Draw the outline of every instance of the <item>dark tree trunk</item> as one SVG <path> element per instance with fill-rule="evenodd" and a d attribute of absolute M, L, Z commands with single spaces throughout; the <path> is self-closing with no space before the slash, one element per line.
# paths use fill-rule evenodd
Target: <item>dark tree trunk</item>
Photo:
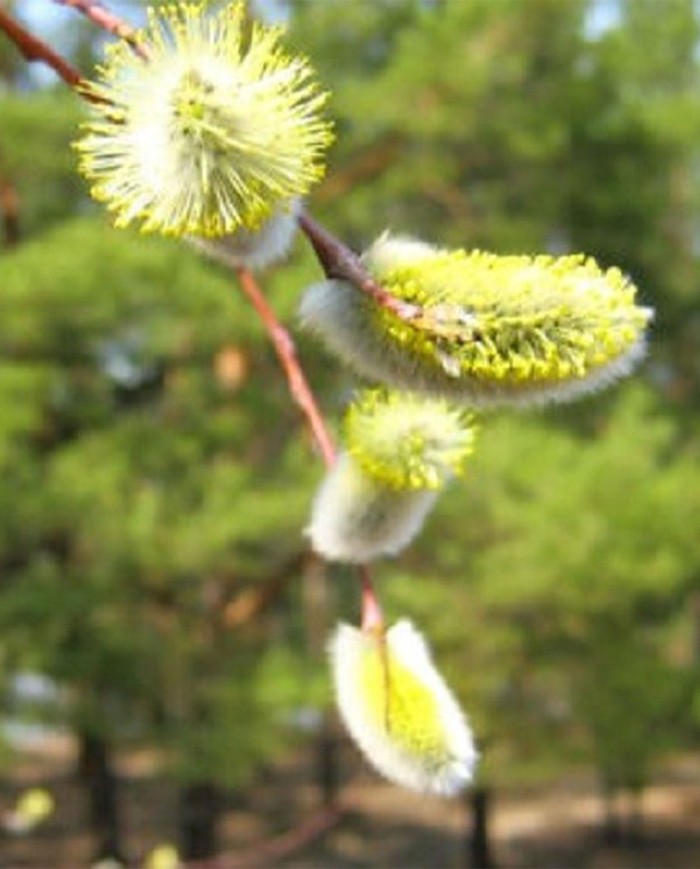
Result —
<path fill-rule="evenodd" d="M 308 650 L 319 658 L 324 656 L 329 628 L 329 614 L 331 607 L 325 564 L 319 558 L 313 557 L 306 562 L 303 574 L 303 594 Z M 333 716 L 325 712 L 315 737 L 314 744 L 315 755 L 314 764 L 315 781 L 319 789 L 322 805 L 327 808 L 334 806 L 340 786 L 339 747 Z"/>
<path fill-rule="evenodd" d="M 602 838 L 605 845 L 614 846 L 618 845 L 624 840 L 624 826 L 619 814 L 616 801 L 617 793 L 616 788 L 607 782 L 603 789 L 604 817 L 602 832 Z"/>
<path fill-rule="evenodd" d="M 645 819 L 642 795 L 642 789 L 629 792 L 629 805 L 625 835 L 626 840 L 638 845 L 644 842 L 646 834 Z"/>
<path fill-rule="evenodd" d="M 16 186 L 6 179 L 0 179 L 0 212 L 2 216 L 3 236 L 4 246 L 8 248 L 16 246 L 20 240 L 20 224 L 19 220 L 20 216 L 19 199 Z"/>
<path fill-rule="evenodd" d="M 700 663 L 700 591 L 694 591 L 689 597 L 688 604 L 691 616 L 692 634 L 692 645 L 693 661 L 696 665 Z"/>
<path fill-rule="evenodd" d="M 117 777 L 113 769 L 110 748 L 106 740 L 99 736 L 88 733 L 81 733 L 77 773 L 87 796 L 90 828 L 95 840 L 95 862 L 110 858 L 126 863 L 122 848 Z"/>
<path fill-rule="evenodd" d="M 211 782 L 198 782 L 183 786 L 180 796 L 179 815 L 179 833 L 181 853 L 184 861 L 211 859 L 219 853 L 219 821 L 223 811 L 223 798 L 220 788 Z"/>
<path fill-rule="evenodd" d="M 602 839 L 605 845 L 615 847 L 626 845 L 638 845 L 644 841 L 645 833 L 643 808 L 642 803 L 642 791 L 637 789 L 629 790 L 625 793 L 618 789 L 608 788 L 605 792 L 605 814 L 602 832 Z"/>
<path fill-rule="evenodd" d="M 475 869 L 492 869 L 496 866 L 493 856 L 490 842 L 489 831 L 491 796 L 490 790 L 484 786 L 473 788 L 468 797 L 468 801 L 471 817 L 471 828 L 466 842 L 467 850 L 467 865 Z"/>
<path fill-rule="evenodd" d="M 321 796 L 323 807 L 331 807 L 335 803 L 338 793 L 340 784 L 339 761 L 338 755 L 339 751 L 338 741 L 333 723 L 329 715 L 325 715 L 317 739 L 317 781 Z"/>

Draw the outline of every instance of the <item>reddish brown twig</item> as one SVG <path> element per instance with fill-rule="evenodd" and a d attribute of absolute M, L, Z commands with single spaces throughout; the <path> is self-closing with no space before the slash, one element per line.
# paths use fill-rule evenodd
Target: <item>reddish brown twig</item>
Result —
<path fill-rule="evenodd" d="M 263 582 L 258 581 L 241 591 L 234 597 L 225 601 L 222 607 L 218 608 L 217 616 L 223 627 L 227 629 L 239 628 L 252 622 L 264 612 L 266 608 L 276 600 L 292 578 L 298 578 L 300 572 L 305 569 L 309 553 L 301 552 L 295 554 L 284 562 L 275 573 L 268 577 Z"/>
<path fill-rule="evenodd" d="M 292 397 L 303 413 L 326 467 L 330 468 L 335 463 L 335 449 L 324 420 L 298 360 L 295 345 L 290 335 L 277 319 L 251 272 L 239 267 L 237 272 L 242 290 L 252 303 L 268 333 L 284 370 Z M 421 325 L 423 309 L 394 297 L 370 278 L 356 254 L 310 217 L 302 213 L 298 222 L 311 242 L 322 265 L 329 276 L 347 280 L 402 319 Z M 87 100 L 97 102 L 102 100 L 80 87 L 82 80 L 80 73 L 46 44 L 28 31 L 0 8 L 0 27 L 17 46 L 29 62 L 38 61 L 47 64 L 68 84 Z M 133 28 L 93 0 L 55 0 L 61 4 L 77 10 L 103 29 L 127 41 L 134 50 L 147 61 L 148 52 Z M 361 577 L 366 598 L 371 586 L 370 570 L 361 567 Z"/>
<path fill-rule="evenodd" d="M 236 270 L 241 288 L 253 305 L 266 329 L 285 372 L 291 395 L 303 413 L 320 453 L 327 468 L 333 467 L 336 457 L 336 452 L 326 425 L 298 360 L 294 343 L 289 333 L 278 320 L 259 287 L 253 274 L 247 269 L 239 267 Z M 375 628 L 383 623 L 381 608 L 373 586 L 370 568 L 366 565 L 360 565 L 359 573 L 362 590 L 362 615 L 363 627 L 368 626 Z"/>
<path fill-rule="evenodd" d="M 241 288 L 254 307 L 266 329 L 285 373 L 291 394 L 306 419 L 315 442 L 327 467 L 331 467 L 335 460 L 335 449 L 328 431 L 297 357 L 295 344 L 289 333 L 279 321 L 262 292 L 254 276 L 247 268 L 237 268 L 237 274 Z"/>
<path fill-rule="evenodd" d="M 262 842 L 244 851 L 225 854 L 211 860 L 192 862 L 188 863 L 189 869 L 251 869 L 255 867 L 272 865 L 305 847 L 337 824 L 345 810 L 342 806 L 335 806 L 318 811 L 307 818 L 294 828 L 278 836 Z"/>
<path fill-rule="evenodd" d="M 96 0 L 53 0 L 58 4 L 75 9 L 86 17 L 103 30 L 127 42 L 134 52 L 144 60 L 149 60 L 149 54 L 147 46 L 141 39 L 137 30 L 122 19 L 115 15 Z"/>
<path fill-rule="evenodd" d="M 79 71 L 54 51 L 51 47 L 28 31 L 15 19 L 6 12 L 0 8 L 0 28 L 17 47 L 28 62 L 38 62 L 43 63 L 55 71 L 59 77 L 74 89 L 78 88 L 82 80 Z"/>
<path fill-rule="evenodd" d="M 415 329 L 425 332 L 432 337 L 440 337 L 463 342 L 476 337 L 473 330 L 465 329 L 465 325 L 471 325 L 469 315 L 459 306 L 444 303 L 425 307 L 408 302 L 392 294 L 372 278 L 365 268 L 360 257 L 307 213 L 303 212 L 299 215 L 298 224 L 310 242 L 327 278 L 343 280 L 372 299 L 375 303 Z"/>
<path fill-rule="evenodd" d="M 302 212 L 299 218 L 299 225 L 311 243 L 318 258 L 328 277 L 345 280 L 375 300 L 378 305 L 391 312 L 400 319 L 415 326 L 439 334 L 442 326 L 421 307 L 404 301 L 394 296 L 373 280 L 364 268 L 359 257 L 345 245 L 306 213 Z M 6 13 L 0 10 L 0 27 L 18 47 L 29 61 L 41 61 L 53 68 L 71 87 L 78 90 L 79 95 L 92 102 L 101 102 L 102 98 L 79 86 L 82 80 L 80 73 L 45 43 L 30 33 Z M 58 4 L 75 9 L 106 31 L 126 41 L 137 54 L 145 60 L 149 58 L 148 48 L 139 38 L 138 32 L 130 25 L 112 13 L 95 0 L 55 0 Z"/>
<path fill-rule="evenodd" d="M 307 213 L 302 211 L 298 218 L 299 226 L 308 238 L 325 273 L 330 279 L 341 279 L 349 282 L 359 290 L 368 295 L 382 307 L 396 315 L 399 319 L 409 322 L 420 321 L 424 310 L 419 306 L 404 301 L 395 297 L 374 281 L 364 268 L 358 255 L 322 226 Z"/>
<path fill-rule="evenodd" d="M 362 565 L 359 567 L 360 579 L 362 587 L 361 608 L 361 625 L 364 632 L 382 631 L 384 626 L 384 619 L 382 610 L 372 580 L 370 571 L 368 565 Z"/>

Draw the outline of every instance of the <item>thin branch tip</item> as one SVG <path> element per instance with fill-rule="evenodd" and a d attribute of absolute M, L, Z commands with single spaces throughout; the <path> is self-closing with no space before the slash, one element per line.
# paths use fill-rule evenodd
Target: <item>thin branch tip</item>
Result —
<path fill-rule="evenodd" d="M 389 311 L 403 321 L 413 323 L 420 327 L 424 320 L 424 312 L 421 307 L 398 298 L 390 293 L 373 279 L 364 266 L 361 257 L 352 250 L 306 212 L 302 210 L 298 219 L 299 226 L 308 239 L 327 278 L 343 280 L 349 283 L 359 291 L 369 296 L 381 307 Z"/>

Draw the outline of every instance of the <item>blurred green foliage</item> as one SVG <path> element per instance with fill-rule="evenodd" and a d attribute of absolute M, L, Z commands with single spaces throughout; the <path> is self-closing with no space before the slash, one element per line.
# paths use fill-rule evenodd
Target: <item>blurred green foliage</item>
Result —
<path fill-rule="evenodd" d="M 700 124 L 697 12 L 691 0 L 666 0 L 663 16 L 652 1 L 627 0 L 606 33 L 589 33 L 592 4 L 583 0 L 399 0 L 369 3 L 289 1 L 289 41 L 309 54 L 330 91 L 339 134 L 329 174 L 311 206 L 349 242 L 361 248 L 385 228 L 442 243 L 521 252 L 582 250 L 627 270 L 658 313 L 649 361 L 633 382 L 569 408 L 486 416 L 470 478 L 451 489 L 413 550 L 376 573 L 392 617 L 408 612 L 425 631 L 473 719 L 484 756 L 483 780 L 509 783 L 586 762 L 609 788 L 644 786 L 658 757 L 696 745 L 700 621 L 699 469 L 700 339 L 698 156 Z M 60 90 L 17 90 L 17 66 L 2 49 L 0 70 L 8 87 L 0 92 L 0 179 L 17 191 L 21 239 L 0 253 L 0 537 L 2 664 L 6 675 L 34 667 L 66 686 L 75 728 L 165 745 L 182 777 L 235 783 L 285 741 L 280 721 L 298 705 L 321 702 L 323 691 L 308 676 L 310 665 L 298 585 L 305 516 L 319 471 L 262 330 L 226 275 L 177 244 L 112 230 L 88 201 L 69 147 L 81 108 Z M 291 323 L 301 289 L 318 274 L 306 249 L 264 280 L 278 312 Z M 353 383 L 302 335 L 300 355 L 332 416 L 341 408 Z M 226 616 L 241 596 L 279 580 L 286 581 L 265 614 L 232 630 Z M 216 372 L 223 350 L 235 363 L 231 381 Z M 342 615 L 355 620 L 356 601 L 344 592 Z M 67 45 L 82 58 L 91 42 Z"/>
<path fill-rule="evenodd" d="M 12 571 L 8 592 L 0 597 L 0 625 L 16 666 L 36 668 L 71 688 L 73 725 L 111 738 L 163 739 L 168 744 L 190 746 L 176 754 L 175 766 L 187 775 L 215 775 L 236 781 L 259 761 L 261 744 L 274 749 L 281 738 L 280 718 L 270 715 L 271 686 L 290 677 L 258 659 L 268 654 L 268 638 L 225 629 L 226 607 L 236 596 L 284 569 L 295 574 L 303 544 L 300 532 L 317 472 L 306 445 L 298 441 L 296 410 L 287 403 L 284 385 L 261 391 L 257 382 L 277 380 L 276 364 L 231 281 L 176 244 L 116 232 L 98 217 L 65 220 L 4 255 L 0 391 L 9 409 L 3 416 L 0 460 L 11 484 L 3 515 L 2 556 Z M 189 744 L 223 746 L 232 738 L 226 764 L 205 754 L 197 772 L 192 761 L 202 753 Z M 237 368 L 228 382 L 217 367 L 221 352 L 230 354 Z M 295 703 L 303 703 L 309 685 L 300 676 Z"/>

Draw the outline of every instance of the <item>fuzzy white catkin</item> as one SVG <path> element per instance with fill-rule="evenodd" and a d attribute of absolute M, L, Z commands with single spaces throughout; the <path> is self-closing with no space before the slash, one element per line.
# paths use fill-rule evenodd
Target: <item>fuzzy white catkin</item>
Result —
<path fill-rule="evenodd" d="M 422 636 L 408 620 L 401 620 L 387 630 L 383 638 L 346 624 L 340 624 L 332 637 L 329 647 L 338 710 L 350 734 L 374 768 L 391 781 L 416 791 L 445 796 L 454 796 L 472 780 L 478 756 L 470 726 L 454 695 L 434 665 L 430 652 Z"/>
<path fill-rule="evenodd" d="M 441 396 L 456 403 L 475 407 L 520 406 L 529 407 L 554 402 L 566 402 L 601 390 L 631 373 L 647 353 L 646 337 L 642 334 L 628 351 L 588 374 L 583 378 L 551 383 L 519 391 L 505 388 L 497 381 L 492 384 L 474 383 L 453 373 L 446 357 L 444 370 L 426 368 L 417 355 L 408 353 L 399 345 L 391 343 L 380 333 L 367 315 L 365 299 L 349 283 L 339 280 L 325 280 L 309 287 L 302 298 L 299 313 L 302 326 L 319 337 L 331 352 L 335 353 L 348 367 L 367 379 L 433 396 Z"/>
<path fill-rule="evenodd" d="M 372 277 L 398 298 L 422 307 L 427 318 L 419 328 L 381 311 L 377 304 L 344 280 L 325 280 L 310 287 L 301 300 L 300 322 L 322 340 L 329 350 L 360 375 L 392 387 L 442 397 L 456 403 L 477 406 L 513 405 L 526 406 L 553 401 L 567 401 L 603 388 L 630 372 L 646 353 L 646 331 L 654 312 L 635 303 L 636 288 L 618 268 L 603 270 L 591 259 L 579 254 L 556 258 L 545 256 L 499 256 L 480 251 L 448 251 L 415 240 L 383 234 L 362 257 Z"/>
<path fill-rule="evenodd" d="M 213 4 L 198 2 L 172 2 L 148 9 L 148 22 L 138 40 L 148 46 L 148 63 L 124 41 L 109 43 L 94 80 L 81 83 L 82 95 L 90 97 L 90 114 L 75 145 L 80 157 L 78 167 L 90 184 L 91 195 L 112 211 L 117 227 L 137 223 L 143 231 L 172 236 L 222 237 L 243 229 L 253 231 L 287 202 L 308 192 L 325 173 L 325 153 L 333 138 L 332 126 L 321 113 L 329 94 L 322 90 L 307 59 L 284 49 L 281 29 L 250 22 L 244 0 Z"/>
<path fill-rule="evenodd" d="M 349 455 L 342 453 L 327 475 L 315 496 L 310 523 L 306 530 L 315 551 L 330 560 L 357 563 L 364 563 L 382 556 L 395 555 L 407 546 L 420 530 L 438 495 L 438 491 L 423 489 L 406 491 L 389 488 L 366 474 Z"/>

